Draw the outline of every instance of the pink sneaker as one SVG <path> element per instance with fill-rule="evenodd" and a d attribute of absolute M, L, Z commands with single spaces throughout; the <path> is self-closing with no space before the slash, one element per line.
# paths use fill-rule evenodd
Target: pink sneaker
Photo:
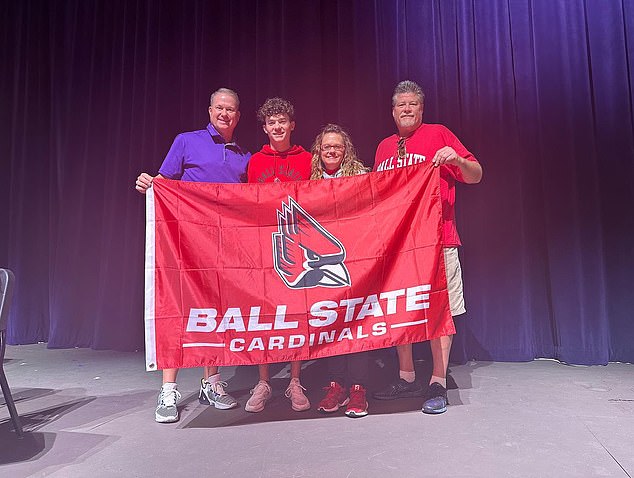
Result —
<path fill-rule="evenodd" d="M 271 388 L 269 384 L 264 380 L 260 380 L 256 385 L 251 391 L 251 396 L 247 402 L 244 409 L 248 412 L 259 412 L 263 410 L 267 401 L 271 398 L 272 394 Z"/>
<path fill-rule="evenodd" d="M 305 396 L 304 392 L 305 388 L 301 385 L 299 379 L 293 378 L 290 382 L 288 388 L 286 389 L 285 396 L 291 400 L 292 408 L 295 411 L 304 411 L 310 409 L 310 404 L 309 399 Z"/>

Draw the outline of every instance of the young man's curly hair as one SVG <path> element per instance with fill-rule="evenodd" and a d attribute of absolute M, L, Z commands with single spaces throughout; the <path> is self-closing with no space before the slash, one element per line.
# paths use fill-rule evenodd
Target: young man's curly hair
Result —
<path fill-rule="evenodd" d="M 261 124 L 265 123 L 267 118 L 274 115 L 287 114 L 290 121 L 294 121 L 294 107 L 290 102 L 281 98 L 275 97 L 273 98 L 268 98 L 261 107 L 257 110 L 257 117 Z"/>

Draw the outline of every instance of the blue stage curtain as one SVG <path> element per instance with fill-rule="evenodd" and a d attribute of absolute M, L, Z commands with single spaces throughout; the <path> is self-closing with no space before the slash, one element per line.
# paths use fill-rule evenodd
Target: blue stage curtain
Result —
<path fill-rule="evenodd" d="M 143 277 L 144 199 L 132 188 L 139 171 L 156 172 L 176 133 L 205 127 L 209 93 L 222 85 L 236 89 L 242 99 L 238 141 L 256 151 L 266 139 L 256 121 L 255 110 L 268 96 L 284 96 L 294 102 L 298 116 L 294 140 L 308 148 L 322 124 L 338 121 L 350 131 L 364 161 L 371 166 L 376 144 L 395 130 L 390 110 L 391 90 L 400 79 L 419 81 L 426 93 L 424 121 L 445 123 L 483 163 L 484 177 L 482 184 L 458 187 L 458 223 L 464 245 L 461 250 L 468 313 L 460 319 L 451 359 L 461 362 L 469 359 L 518 361 L 544 357 L 580 364 L 603 364 L 609 361 L 634 361 L 634 302 L 630 276 L 634 270 L 634 99 L 634 0 L 563 0 L 453 1 L 449 0 L 345 1 L 83 1 L 50 2 L 27 0 L 0 5 L 0 122 L 0 265 L 14 269 L 18 281 L 8 340 L 14 344 L 47 341 L 50 347 L 86 347 L 131 350 L 143 347 Z"/>

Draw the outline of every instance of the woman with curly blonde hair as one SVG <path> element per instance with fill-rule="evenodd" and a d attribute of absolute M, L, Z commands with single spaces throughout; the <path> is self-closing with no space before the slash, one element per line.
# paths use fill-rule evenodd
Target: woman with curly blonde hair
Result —
<path fill-rule="evenodd" d="M 336 177 L 351 176 L 368 172 L 368 169 L 364 165 L 357 157 L 356 151 L 348 134 L 343 128 L 335 124 L 326 124 L 316 138 L 311 149 L 312 157 L 312 169 L 310 179 L 332 178 Z"/>
<path fill-rule="evenodd" d="M 368 415 L 368 403 L 366 399 L 366 385 L 368 377 L 368 359 L 366 353 L 354 353 L 339 356 L 327 357 L 327 364 L 330 383 L 325 389 L 326 393 L 318 406 L 318 410 L 324 413 L 336 412 L 340 407 L 345 407 L 345 415 L 354 418 L 362 417 Z M 358 175 L 369 171 L 358 159 L 349 135 L 340 126 L 333 124 L 328 124 L 320 132 L 314 142 L 312 149 L 312 164 L 311 179 L 324 179 Z"/>

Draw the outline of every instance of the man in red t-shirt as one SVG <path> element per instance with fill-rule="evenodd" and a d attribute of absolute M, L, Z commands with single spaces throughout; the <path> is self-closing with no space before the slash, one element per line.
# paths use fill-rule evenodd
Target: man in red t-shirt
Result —
<path fill-rule="evenodd" d="M 374 171 L 382 171 L 412 165 L 422 165 L 431 162 L 434 167 L 440 167 L 440 189 L 442 205 L 442 243 L 444 252 L 450 308 L 453 317 L 465 313 L 461 272 L 457 248 L 461 245 L 455 222 L 455 181 L 471 184 L 481 182 L 482 168 L 476 159 L 449 129 L 440 124 L 423 124 L 424 94 L 419 85 L 406 79 L 396 86 L 392 99 L 392 114 L 399 133 L 385 139 L 378 145 L 375 157 Z M 437 414 L 445 412 L 447 407 L 446 379 L 449 357 L 453 335 L 430 340 L 433 362 L 433 369 L 426 400 L 421 410 L 425 413 Z M 416 379 L 411 344 L 397 346 L 399 362 L 399 380 L 386 388 L 373 394 L 374 398 L 384 400 L 423 396 L 424 389 Z"/>
<path fill-rule="evenodd" d="M 291 134 L 295 127 L 294 114 L 294 106 L 289 102 L 280 98 L 268 98 L 258 110 L 257 116 L 269 141 L 269 145 L 264 145 L 260 151 L 251 156 L 247 173 L 249 183 L 283 182 L 310 179 L 312 155 L 301 147 L 291 143 Z M 263 410 L 267 401 L 272 397 L 272 391 L 270 385 L 269 364 L 260 364 L 259 369 L 259 381 L 251 391 L 251 396 L 244 407 L 247 412 L 259 412 Z M 284 395 L 290 399 L 292 409 L 296 411 L 304 411 L 310 409 L 310 402 L 303 392 L 305 388 L 300 384 L 301 361 L 292 361 L 291 366 L 291 379 Z"/>

